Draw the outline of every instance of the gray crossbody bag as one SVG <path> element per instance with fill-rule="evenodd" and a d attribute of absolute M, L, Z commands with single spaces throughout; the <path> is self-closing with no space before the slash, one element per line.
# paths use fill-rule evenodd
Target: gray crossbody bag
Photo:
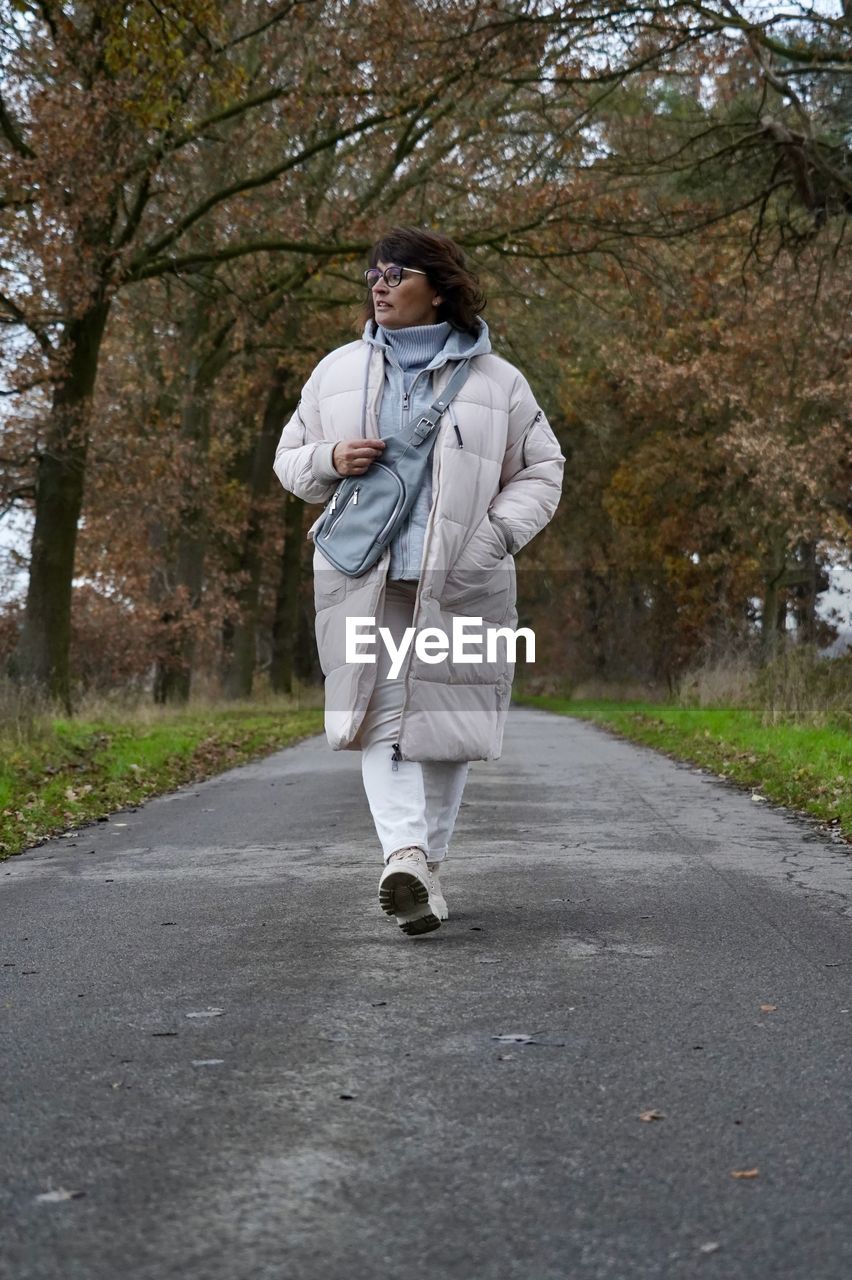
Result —
<path fill-rule="evenodd" d="M 315 545 L 333 566 L 351 578 L 361 576 L 376 563 L 401 527 L 417 496 L 438 435 L 437 427 L 441 416 L 468 379 L 470 360 L 461 361 L 442 394 L 416 422 L 387 439 L 379 460 L 373 461 L 364 475 L 345 478 L 340 482 L 315 531 Z"/>

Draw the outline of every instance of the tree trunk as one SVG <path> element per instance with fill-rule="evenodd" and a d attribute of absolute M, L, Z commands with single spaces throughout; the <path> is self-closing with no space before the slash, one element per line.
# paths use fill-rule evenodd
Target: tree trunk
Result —
<path fill-rule="evenodd" d="M 822 585 L 817 556 L 817 546 L 815 542 L 809 541 L 800 544 L 798 557 L 801 568 L 801 574 L 792 591 L 792 605 L 798 637 L 801 643 L 814 645 L 817 641 L 818 620 L 817 615 L 817 601 Z"/>
<path fill-rule="evenodd" d="M 770 662 L 777 655 L 779 648 L 779 636 L 784 634 L 786 623 L 786 599 L 783 593 L 786 568 L 787 546 L 785 536 L 777 533 L 771 536 L 767 569 L 764 579 L 764 595 L 761 622 L 761 660 L 763 664 Z"/>
<path fill-rule="evenodd" d="M 288 389 L 288 376 L 285 370 L 277 368 L 268 393 L 260 432 L 250 455 L 238 463 L 237 472 L 249 491 L 249 511 L 240 543 L 233 558 L 232 569 L 239 583 L 233 594 L 234 610 L 226 619 L 223 630 L 223 691 L 227 698 L 251 697 L 256 660 L 256 642 L 262 561 L 263 534 L 266 503 L 274 479 L 273 465 L 275 452 L 284 425 L 296 403 Z"/>
<path fill-rule="evenodd" d="M 159 703 L 184 703 L 189 699 L 197 636 L 198 614 L 202 594 L 208 533 L 204 496 L 207 479 L 213 385 L 229 354 L 226 339 L 231 327 L 229 322 L 211 338 L 210 328 L 215 302 L 205 296 L 191 301 L 182 336 L 186 352 L 186 367 L 179 439 L 181 454 L 183 496 L 177 542 L 170 574 L 171 603 L 161 614 L 162 632 L 154 682 L 154 700 Z"/>
<path fill-rule="evenodd" d="M 101 344 L 110 304 L 100 300 L 78 319 L 69 324 L 63 338 L 61 355 L 67 355 L 67 371 L 55 390 L 47 444 L 38 457 L 34 525 L 24 626 L 10 668 L 12 676 L 30 683 L 33 689 L 59 701 L 69 715 L 72 709 L 69 661 L 72 589 L 77 532 L 83 502 L 91 404 Z"/>
<path fill-rule="evenodd" d="M 585 625 L 584 644 L 587 660 L 592 673 L 597 679 L 605 676 L 607 663 L 604 612 L 611 594 L 611 586 L 601 580 L 601 575 L 586 564 L 580 571 L 582 601 L 585 606 Z"/>
<path fill-rule="evenodd" d="M 302 519 L 302 502 L 292 494 L 287 493 L 285 508 L 285 533 L 280 565 L 280 574 L 273 627 L 270 673 L 271 686 L 275 692 L 292 693 L 298 645 L 304 642 L 304 628 L 301 605 Z M 300 663 L 300 670 L 305 671 L 304 663 Z"/>

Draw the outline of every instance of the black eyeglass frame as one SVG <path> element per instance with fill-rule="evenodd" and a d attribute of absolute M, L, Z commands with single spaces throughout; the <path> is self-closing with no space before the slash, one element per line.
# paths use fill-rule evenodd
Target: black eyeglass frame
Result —
<path fill-rule="evenodd" d="M 403 272 L 408 272 L 427 276 L 426 272 L 419 269 L 407 267 L 402 267 L 391 264 L 382 271 L 376 267 L 368 268 L 364 273 L 364 279 L 368 289 L 372 289 L 382 278 L 389 288 L 397 288 L 402 281 Z M 399 278 L 394 280 L 388 279 L 388 273 L 392 271 L 399 272 Z"/>

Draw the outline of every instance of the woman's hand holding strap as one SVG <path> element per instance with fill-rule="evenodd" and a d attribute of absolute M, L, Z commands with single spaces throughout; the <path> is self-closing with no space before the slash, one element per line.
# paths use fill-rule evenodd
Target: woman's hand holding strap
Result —
<path fill-rule="evenodd" d="M 385 446 L 385 440 L 369 438 L 355 438 L 337 442 L 332 453 L 332 462 L 335 469 L 341 476 L 354 476 L 364 474 L 372 463 L 381 453 Z"/>

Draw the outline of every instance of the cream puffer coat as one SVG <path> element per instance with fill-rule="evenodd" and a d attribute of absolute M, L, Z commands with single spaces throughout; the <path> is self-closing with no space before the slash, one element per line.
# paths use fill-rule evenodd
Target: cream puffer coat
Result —
<path fill-rule="evenodd" d="M 564 459 L 556 439 L 525 378 L 509 363 L 490 352 L 484 322 L 480 339 L 467 382 L 444 415 L 432 456 L 433 500 L 426 533 L 412 626 L 416 628 L 438 627 L 452 639 L 454 617 L 482 618 L 481 630 L 517 626 L 514 554 L 533 538 L 553 516 L 559 500 Z M 399 742 L 402 759 L 457 761 L 499 758 L 514 669 L 503 641 L 497 642 L 497 661 L 453 663 L 450 655 L 437 663 L 420 660 L 412 644 L 404 671 L 405 692 Z M 309 503 L 327 503 L 340 479 L 330 462 L 335 441 L 364 435 L 378 437 L 378 408 L 385 380 L 383 353 L 361 339 L 335 350 L 318 364 L 304 388 L 299 406 L 282 432 L 273 467 L 284 488 Z M 334 749 L 360 749 L 359 731 L 375 682 L 376 664 L 345 662 L 346 617 L 375 618 L 379 627 L 390 552 L 361 578 L 349 578 L 331 566 L 315 548 L 314 569 L 317 644 L 325 681 L 325 728 Z M 449 361 L 433 375 L 436 397 L 448 381 L 456 365 Z"/>

